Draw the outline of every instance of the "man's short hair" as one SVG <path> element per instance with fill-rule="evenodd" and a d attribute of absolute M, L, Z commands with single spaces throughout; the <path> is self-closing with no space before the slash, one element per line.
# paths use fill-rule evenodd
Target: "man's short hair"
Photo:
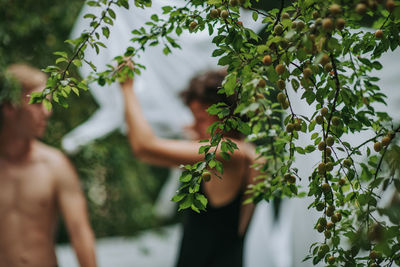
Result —
<path fill-rule="evenodd" d="M 16 93 L 11 91 L 20 90 L 19 96 L 22 91 L 27 92 L 33 89 L 46 83 L 47 77 L 43 72 L 38 69 L 26 64 L 21 63 L 19 64 L 15 64 L 8 66 L 4 74 L 5 86 L 14 85 L 13 87 L 4 88 L 3 84 L 1 85 L 2 96 L 13 95 Z M 10 96 L 8 100 L 7 97 L 4 97 L 4 101 L 2 98 L 0 104 L 5 103 L 3 102 L 14 100 Z M 18 84 L 20 86 L 14 86 Z"/>
<path fill-rule="evenodd" d="M 9 66 L 4 70 L 0 70 L 0 129 L 2 122 L 2 115 L 1 108 L 4 104 L 9 103 L 16 104 L 20 103 L 22 94 L 28 92 L 33 89 L 37 87 L 45 84 L 47 80 L 47 76 L 43 72 L 38 69 L 31 66 L 23 63 L 13 64 Z"/>

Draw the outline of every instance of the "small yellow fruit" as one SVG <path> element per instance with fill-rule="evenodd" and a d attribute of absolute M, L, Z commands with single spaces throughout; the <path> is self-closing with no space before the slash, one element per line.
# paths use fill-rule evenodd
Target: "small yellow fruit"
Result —
<path fill-rule="evenodd" d="M 323 226 L 320 224 L 318 224 L 316 228 L 317 228 L 317 231 L 321 233 L 325 230 L 324 226 Z"/>
<path fill-rule="evenodd" d="M 343 30 L 346 24 L 346 21 L 342 18 L 338 18 L 336 22 L 336 25 L 337 29 L 341 31 L 342 30 Z"/>
<path fill-rule="evenodd" d="M 328 146 L 326 149 L 326 153 L 328 157 L 330 157 L 332 153 L 332 151 Z"/>
<path fill-rule="evenodd" d="M 322 125 L 324 121 L 324 119 L 321 115 L 317 115 L 315 119 L 316 119 L 317 124 Z"/>
<path fill-rule="evenodd" d="M 329 7 L 329 11 L 330 11 L 332 15 L 336 15 L 341 13 L 342 11 L 341 6 L 337 4 L 333 4 Z"/>
<path fill-rule="evenodd" d="M 303 74 L 305 78 L 309 78 L 311 77 L 313 73 L 311 69 L 307 67 L 307 69 L 306 67 L 303 71 Z"/>
<path fill-rule="evenodd" d="M 326 162 L 326 170 L 328 171 L 332 171 L 334 167 L 334 166 L 332 162 L 328 162 L 327 164 Z"/>
<path fill-rule="evenodd" d="M 387 10 L 390 12 L 392 12 L 396 7 L 396 5 L 394 1 L 392 0 L 387 0 L 386 5 Z"/>
<path fill-rule="evenodd" d="M 330 186 L 328 183 L 323 183 L 325 184 L 322 184 L 321 188 L 323 192 L 328 193 L 329 192 L 331 187 Z"/>
<path fill-rule="evenodd" d="M 258 88 L 265 88 L 266 84 L 266 81 L 264 79 L 260 79 L 257 85 Z"/>
<path fill-rule="evenodd" d="M 278 92 L 277 99 L 279 103 L 284 103 L 286 100 L 286 95 L 284 93 L 280 92 L 279 94 Z"/>
<path fill-rule="evenodd" d="M 374 145 L 374 149 L 376 152 L 380 152 L 382 147 L 382 143 L 380 142 L 376 142 Z"/>
<path fill-rule="evenodd" d="M 263 61 L 262 59 L 264 65 L 267 65 L 268 66 L 272 64 L 272 57 L 270 55 L 266 55 L 265 57 L 264 55 Z"/>
<path fill-rule="evenodd" d="M 323 18 L 322 25 L 323 29 L 328 32 L 332 31 L 333 30 L 333 26 L 334 26 L 333 22 L 331 18 L 325 18 L 324 20 Z"/>
<path fill-rule="evenodd" d="M 279 24 L 275 26 L 274 29 L 274 33 L 277 35 L 281 35 L 283 33 L 283 29 L 282 25 L 279 25 Z"/>
<path fill-rule="evenodd" d="M 359 15 L 363 15 L 365 14 L 367 10 L 367 6 L 363 3 L 358 3 L 355 9 L 355 10 Z"/>
<path fill-rule="evenodd" d="M 278 64 L 275 68 L 276 71 L 278 75 L 280 75 L 284 74 L 284 73 L 286 70 L 285 66 L 282 64 Z"/>
<path fill-rule="evenodd" d="M 224 19 L 228 18 L 229 14 L 230 13 L 226 10 L 222 10 L 220 16 L 222 16 L 220 17 Z"/>
<path fill-rule="evenodd" d="M 305 25 L 306 24 L 302 21 L 297 21 L 296 27 L 297 31 L 302 31 L 304 29 Z"/>
<path fill-rule="evenodd" d="M 230 0 L 230 5 L 233 6 L 237 6 L 238 4 L 238 0 Z"/>
<path fill-rule="evenodd" d="M 330 256 L 329 258 L 328 256 L 328 263 L 331 264 L 335 263 L 336 258 L 334 256 Z"/>
<path fill-rule="evenodd" d="M 334 142 L 334 138 L 330 136 L 326 139 L 326 144 L 331 147 L 332 145 L 333 147 Z"/>
<path fill-rule="evenodd" d="M 293 125 L 295 125 L 295 129 L 296 131 L 300 131 L 302 127 L 301 122 L 297 122 Z"/>
<path fill-rule="evenodd" d="M 328 55 L 326 54 L 324 54 L 321 58 L 319 63 L 324 66 L 331 61 L 330 60 L 330 59 Z"/>
<path fill-rule="evenodd" d="M 329 206 L 328 206 L 327 210 L 334 212 L 335 210 L 335 206 L 331 205 Z"/>
<path fill-rule="evenodd" d="M 382 145 L 387 146 L 390 144 L 391 140 L 392 139 L 388 136 L 387 136 L 383 138 L 382 141 Z"/>
<path fill-rule="evenodd" d="M 320 110 L 320 114 L 323 116 L 326 116 L 327 115 L 329 111 L 328 108 L 324 107 Z"/>
<path fill-rule="evenodd" d="M 327 63 L 326 65 L 325 63 L 324 70 L 327 72 L 331 72 L 333 68 L 332 64 L 331 63 Z"/>
<path fill-rule="evenodd" d="M 318 166 L 318 172 L 321 174 L 325 174 L 326 170 L 326 164 L 322 162 L 322 164 L 321 162 Z M 325 183 L 323 186 L 322 184 L 322 188 L 325 193 L 324 187 Z M 329 187 L 329 184 L 328 185 Z"/>
<path fill-rule="evenodd" d="M 289 102 L 286 98 L 285 102 L 281 103 L 281 107 L 286 110 L 289 106 Z"/>
<path fill-rule="evenodd" d="M 277 84 L 277 86 L 280 90 L 284 90 L 286 88 L 286 84 L 284 80 L 280 79 L 281 80 L 278 80 L 276 84 Z"/>
<path fill-rule="evenodd" d="M 290 19 L 290 15 L 286 12 L 282 14 L 281 17 L 282 20 L 286 19 Z"/>
<path fill-rule="evenodd" d="M 189 29 L 192 31 L 196 28 L 198 24 L 196 23 L 198 22 L 192 21 L 189 26 Z"/>
<path fill-rule="evenodd" d="M 384 34 L 382 30 L 380 29 L 376 31 L 375 34 L 376 38 L 381 39 L 384 37 Z"/>
<path fill-rule="evenodd" d="M 319 18 L 320 15 L 318 11 L 314 11 L 312 14 L 314 20 L 315 19 Z"/>
<path fill-rule="evenodd" d="M 326 231 L 324 232 L 325 238 L 329 239 L 330 237 L 331 239 L 331 232 L 330 231 Z"/>
<path fill-rule="evenodd" d="M 380 256 L 378 252 L 374 250 L 372 250 L 369 255 L 370 259 L 374 260 L 378 258 L 380 257 L 378 256 Z"/>
<path fill-rule="evenodd" d="M 343 165 L 347 168 L 350 168 L 352 164 L 352 160 L 348 159 L 346 159 L 343 161 Z"/>
<path fill-rule="evenodd" d="M 336 215 L 337 214 L 335 214 L 331 216 L 331 219 L 333 223 L 337 223 L 339 221 Z"/>
<path fill-rule="evenodd" d="M 321 151 L 325 150 L 326 146 L 326 143 L 323 141 L 321 141 L 318 145 L 318 149 Z"/>
<path fill-rule="evenodd" d="M 337 126 L 340 124 L 340 120 L 339 117 L 335 116 L 333 116 L 332 119 L 332 125 Z"/>
<path fill-rule="evenodd" d="M 346 184 L 346 180 L 343 178 L 341 178 L 338 183 L 339 183 L 340 186 L 344 186 Z"/>
<path fill-rule="evenodd" d="M 330 222 L 328 222 L 326 226 L 327 229 L 329 230 L 333 229 L 334 225 L 334 223 Z"/>
<path fill-rule="evenodd" d="M 209 171 L 205 171 L 202 173 L 202 177 L 203 181 L 207 182 L 211 180 L 211 173 Z"/>
<path fill-rule="evenodd" d="M 209 16 L 214 19 L 217 18 L 218 18 L 219 14 L 218 10 L 216 9 L 212 9 L 210 12 Z"/>
<path fill-rule="evenodd" d="M 317 211 L 322 211 L 325 207 L 324 203 L 320 202 L 318 203 L 317 203 L 316 207 Z"/>
<path fill-rule="evenodd" d="M 294 129 L 294 124 L 290 123 L 286 126 L 286 130 L 288 133 L 292 133 Z"/>

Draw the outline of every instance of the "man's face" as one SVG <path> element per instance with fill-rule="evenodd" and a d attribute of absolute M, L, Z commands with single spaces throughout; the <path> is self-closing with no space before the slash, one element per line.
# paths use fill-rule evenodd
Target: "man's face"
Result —
<path fill-rule="evenodd" d="M 15 132 L 19 137 L 26 138 L 41 138 L 44 134 L 47 126 L 47 122 L 50 115 L 51 111 L 47 110 L 42 103 L 29 104 L 29 94 L 43 90 L 45 85 L 42 85 L 28 91 L 24 91 L 22 94 L 22 100 L 20 106 L 12 106 L 7 109 L 6 116 L 7 124 L 12 127 Z M 6 131 L 8 130 L 4 129 Z"/>

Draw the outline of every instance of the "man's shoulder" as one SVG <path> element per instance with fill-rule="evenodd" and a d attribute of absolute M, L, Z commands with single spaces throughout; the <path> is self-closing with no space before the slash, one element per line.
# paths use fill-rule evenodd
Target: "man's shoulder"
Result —
<path fill-rule="evenodd" d="M 76 172 L 74 167 L 66 155 L 62 151 L 58 149 L 40 142 L 36 142 L 35 146 L 38 157 L 42 162 L 46 164 L 47 169 L 52 173 L 52 175 L 56 180 L 57 184 L 62 184 L 71 180 L 71 176 L 72 177 L 76 176 Z"/>
<path fill-rule="evenodd" d="M 43 143 L 39 141 L 36 141 L 34 145 L 35 147 L 35 158 L 41 161 L 46 163 L 49 167 L 58 167 L 61 165 L 69 164 L 69 161 L 65 154 L 60 150 L 49 145 Z"/>

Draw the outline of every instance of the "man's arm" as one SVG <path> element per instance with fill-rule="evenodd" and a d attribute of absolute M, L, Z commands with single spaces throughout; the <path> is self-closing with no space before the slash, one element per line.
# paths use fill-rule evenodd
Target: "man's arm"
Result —
<path fill-rule="evenodd" d="M 58 205 L 67 227 L 71 241 L 81 267 L 96 267 L 95 246 L 95 242 L 94 235 L 89 223 L 86 200 L 82 192 L 77 174 L 74 168 L 67 158 L 60 153 L 60 156 L 56 158 L 55 170 L 57 179 L 56 180 L 56 190 Z"/>

